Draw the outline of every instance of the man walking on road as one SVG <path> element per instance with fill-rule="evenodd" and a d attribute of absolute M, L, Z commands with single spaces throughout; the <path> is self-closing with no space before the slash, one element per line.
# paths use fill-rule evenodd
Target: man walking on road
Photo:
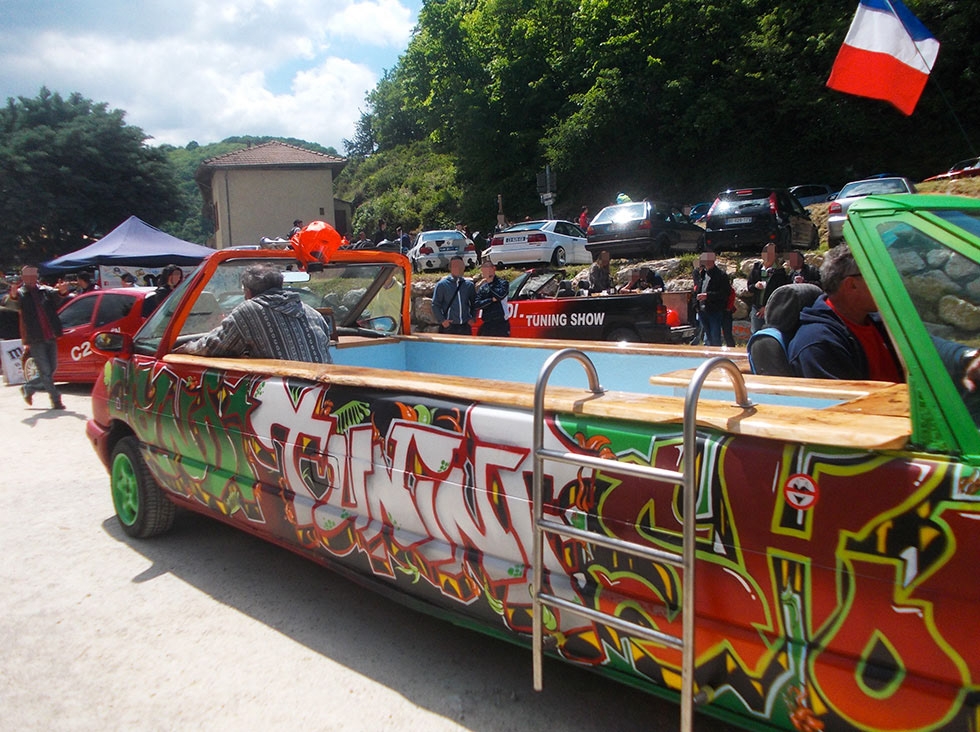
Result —
<path fill-rule="evenodd" d="M 10 289 L 6 305 L 20 312 L 20 332 L 26 355 L 33 357 L 38 373 L 20 388 L 27 405 L 32 405 L 34 393 L 44 390 L 50 395 L 52 409 L 61 410 L 65 409 L 60 393 L 52 379 L 57 366 L 57 339 L 62 333 L 62 327 L 57 310 L 66 298 L 58 289 L 38 284 L 38 269 L 33 266 L 25 266 L 22 270 L 22 286 Z"/>

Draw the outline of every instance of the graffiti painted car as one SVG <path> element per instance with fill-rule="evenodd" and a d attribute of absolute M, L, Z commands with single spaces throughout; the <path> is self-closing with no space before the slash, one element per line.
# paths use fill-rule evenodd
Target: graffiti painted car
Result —
<path fill-rule="evenodd" d="M 564 270 L 541 268 L 523 272 L 510 283 L 507 308 L 512 337 L 636 342 L 641 343 L 679 343 L 689 341 L 693 333 L 693 327 L 681 325 L 679 318 L 666 307 L 661 293 L 652 291 L 609 295 L 578 294 Z"/>
<path fill-rule="evenodd" d="M 332 364 L 194 357 L 171 351 L 207 327 L 222 293 L 236 288 L 241 267 L 256 259 L 295 269 L 307 264 L 288 251 L 217 252 L 137 332 L 96 338 L 113 355 L 105 379 L 95 387 L 88 436 L 109 470 L 112 498 L 122 529 L 137 538 L 165 532 L 175 521 L 175 505 L 207 514 L 461 624 L 530 644 L 535 688 L 542 687 L 541 652 L 681 701 L 681 728 L 690 730 L 694 714 L 709 714 L 749 728 L 813 730 L 975 730 L 980 696 L 980 585 L 974 580 L 980 548 L 980 410 L 953 363 L 943 362 L 932 336 L 974 347 L 980 342 L 980 201 L 928 196 L 870 197 L 853 205 L 844 232 L 905 366 L 905 383 L 821 381 L 747 375 L 744 355 L 710 349 L 595 343 L 560 351 L 560 341 L 488 341 L 408 332 L 408 296 L 398 309 L 377 299 L 391 278 L 410 292 L 410 264 L 397 253 L 346 251 L 310 265 L 308 284 L 338 326 Z"/>

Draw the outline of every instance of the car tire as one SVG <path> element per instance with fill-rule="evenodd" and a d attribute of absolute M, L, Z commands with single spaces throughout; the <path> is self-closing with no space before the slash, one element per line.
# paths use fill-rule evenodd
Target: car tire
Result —
<path fill-rule="evenodd" d="M 150 472 L 140 452 L 140 443 L 134 436 L 121 438 L 113 449 L 110 472 L 111 495 L 118 522 L 125 533 L 136 538 L 147 538 L 167 532 L 173 526 L 176 508 L 163 491 Z"/>
<path fill-rule="evenodd" d="M 567 257 L 565 249 L 561 246 L 556 246 L 552 255 L 552 264 L 558 267 L 565 267 L 567 262 Z"/>
<path fill-rule="evenodd" d="M 619 327 L 610 331 L 606 336 L 605 340 L 609 342 L 618 342 L 622 341 L 635 342 L 640 342 L 638 335 L 633 329 L 626 327 Z"/>
<path fill-rule="evenodd" d="M 699 238 L 696 244 L 695 253 L 699 254 L 703 253 L 706 249 L 706 240 L 704 235 L 699 237 Z"/>
<path fill-rule="evenodd" d="M 661 236 L 657 241 L 654 247 L 655 256 L 662 259 L 667 258 L 670 256 L 671 247 L 669 238 L 665 236 Z"/>

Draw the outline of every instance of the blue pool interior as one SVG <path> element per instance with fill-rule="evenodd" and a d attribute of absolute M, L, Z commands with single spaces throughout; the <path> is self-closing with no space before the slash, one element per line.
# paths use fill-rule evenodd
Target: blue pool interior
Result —
<path fill-rule="evenodd" d="M 522 346 L 504 346 L 426 341 L 393 341 L 381 344 L 374 343 L 361 347 L 344 347 L 333 351 L 334 364 L 359 366 L 534 384 L 543 364 L 555 350 Z M 608 390 L 622 391 L 664 396 L 683 396 L 684 389 L 650 384 L 649 376 L 698 367 L 705 360 L 701 355 L 681 356 L 592 350 L 582 349 L 595 365 L 601 385 Z M 570 359 L 560 363 L 553 371 L 548 384 L 586 389 L 588 382 L 584 368 L 579 362 Z M 822 408 L 836 404 L 837 400 L 750 393 L 751 398 L 758 403 L 771 403 L 813 408 Z M 729 400 L 734 399 L 732 390 L 716 391 L 704 389 L 701 398 Z"/>

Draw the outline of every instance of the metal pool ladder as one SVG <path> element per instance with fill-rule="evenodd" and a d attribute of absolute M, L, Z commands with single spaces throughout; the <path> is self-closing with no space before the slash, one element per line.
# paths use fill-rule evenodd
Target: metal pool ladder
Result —
<path fill-rule="evenodd" d="M 743 376 L 734 362 L 722 356 L 705 361 L 695 372 L 686 390 L 683 420 L 683 464 L 681 472 L 544 448 L 544 398 L 548 380 L 557 364 L 569 357 L 579 361 L 586 370 L 590 390 L 597 397 L 604 393 L 594 365 L 586 354 L 576 349 L 564 349 L 553 354 L 542 367 L 535 385 L 533 424 L 533 499 L 534 535 L 532 564 L 533 670 L 534 689 L 539 692 L 543 687 L 543 637 L 542 608 L 546 606 L 570 612 L 634 636 L 666 645 L 682 651 L 681 732 L 692 732 L 694 704 L 706 699 L 706 691 L 694 692 L 695 649 L 695 571 L 697 482 L 696 478 L 697 444 L 696 412 L 701 389 L 709 373 L 718 368 L 727 371 L 732 381 L 738 406 L 747 409 L 753 406 L 748 396 Z M 640 558 L 677 567 L 682 570 L 682 634 L 681 638 L 575 603 L 542 590 L 544 567 L 544 537 L 546 533 L 601 546 Z M 544 464 L 546 460 L 628 474 L 683 487 L 683 531 L 681 553 L 666 551 L 563 524 L 544 518 Z"/>

